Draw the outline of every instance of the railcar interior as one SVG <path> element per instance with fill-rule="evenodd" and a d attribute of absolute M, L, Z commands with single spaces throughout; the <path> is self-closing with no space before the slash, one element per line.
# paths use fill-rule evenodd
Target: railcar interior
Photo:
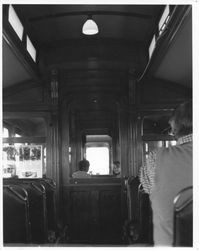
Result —
<path fill-rule="evenodd" d="M 179 103 L 192 99 L 192 5 L 156 4 L 141 5 L 135 4 L 2 4 L 2 37 L 3 139 L 2 153 L 3 159 L 3 241 L 4 246 L 114 246 L 153 246 L 153 232 L 152 217 L 149 198 L 140 185 L 138 177 L 140 167 L 144 164 L 151 150 L 176 144 L 176 140 L 170 132 L 169 119 L 174 109 Z M 90 162 L 88 178 L 74 178 L 72 174 L 78 170 L 78 162 L 85 158 Z M 191 235 L 188 242 L 183 242 L 184 246 L 192 245 Z M 120 165 L 117 173 L 114 169 L 114 163 Z"/>

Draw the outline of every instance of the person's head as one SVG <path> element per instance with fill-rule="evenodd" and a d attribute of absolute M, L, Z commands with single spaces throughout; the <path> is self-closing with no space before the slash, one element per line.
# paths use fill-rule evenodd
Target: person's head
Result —
<path fill-rule="evenodd" d="M 121 171 L 120 166 L 120 162 L 118 161 L 114 161 L 113 164 L 113 174 L 116 175 L 120 174 Z"/>
<path fill-rule="evenodd" d="M 88 161 L 85 159 L 84 159 L 80 161 L 79 164 L 79 170 L 82 171 L 88 172 L 90 164 L 89 161 Z"/>
<path fill-rule="evenodd" d="M 170 125 L 171 125 L 172 133 L 177 139 L 180 137 L 187 135 L 192 133 L 192 103 L 191 101 L 187 101 L 187 102 L 180 104 L 174 111 L 172 116 L 169 121 Z"/>

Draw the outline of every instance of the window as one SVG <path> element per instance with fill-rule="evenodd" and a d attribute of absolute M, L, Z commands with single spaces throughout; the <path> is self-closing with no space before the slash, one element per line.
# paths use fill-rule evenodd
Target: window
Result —
<path fill-rule="evenodd" d="M 8 178 L 17 176 L 19 178 L 42 178 L 44 173 L 44 169 L 45 165 L 43 161 L 46 159 L 44 157 L 46 153 L 45 147 L 43 145 L 35 144 L 19 143 L 15 143 L 12 145 L 7 144 L 7 143 L 3 145 L 3 176 L 4 178 Z"/>
<path fill-rule="evenodd" d="M 160 141 L 146 141 L 145 140 L 143 149 L 144 153 L 144 160 L 145 162 L 148 157 L 149 153 L 162 147 L 164 147 L 169 148 L 167 147 L 176 145 L 176 141 L 174 140 L 168 141 L 170 140 L 162 140 Z"/>
<path fill-rule="evenodd" d="M 4 127 L 3 130 L 3 138 L 5 138 L 9 137 L 9 130 L 8 129 Z"/>
<path fill-rule="evenodd" d="M 170 135 L 170 126 L 168 122 L 170 117 L 170 113 L 164 114 L 157 114 L 151 115 L 144 117 L 143 122 L 142 141 L 143 139 L 143 162 L 145 162 L 148 157 L 149 153 L 162 147 L 167 147 L 176 145 L 176 141 L 173 136 Z"/>
<path fill-rule="evenodd" d="M 8 20 L 11 25 L 16 33 L 17 35 L 20 39 L 22 42 L 23 32 L 24 28 L 15 11 L 13 7 L 12 6 L 11 4 L 9 7 L 8 16 Z"/>
<path fill-rule="evenodd" d="M 156 45 L 156 42 L 155 35 L 154 35 L 150 44 L 149 49 L 149 58 L 151 58 L 151 57 Z"/>
<path fill-rule="evenodd" d="M 2 149 L 2 153 L 3 177 L 6 178 L 14 177 L 23 178 L 42 178 L 46 173 L 46 127 L 45 120 L 40 117 L 32 117 L 26 118 L 22 118 L 8 119 L 4 119 L 4 130 L 3 131 L 4 135 Z M 10 132 L 8 135 L 8 131 L 5 127 L 9 126 L 8 127 Z"/>
<path fill-rule="evenodd" d="M 86 159 L 90 162 L 89 173 L 93 175 L 109 175 L 109 148 L 107 147 L 102 147 L 98 146 L 100 147 L 87 147 L 86 150 Z"/>
<path fill-rule="evenodd" d="M 150 59 L 156 46 L 156 40 L 158 36 L 160 36 L 166 27 L 168 21 L 170 17 L 170 6 L 168 5 L 167 4 L 160 19 L 158 26 L 158 34 L 154 35 L 149 46 L 149 59 Z"/>
<path fill-rule="evenodd" d="M 159 35 L 161 35 L 161 34 L 164 30 L 168 21 L 170 16 L 169 14 L 170 14 L 169 6 L 168 4 L 165 8 L 163 13 L 159 22 L 158 29 L 159 27 Z"/>
<path fill-rule="evenodd" d="M 90 162 L 89 173 L 93 175 L 110 175 L 111 173 L 110 167 L 111 157 L 112 153 L 111 152 L 112 138 L 108 135 L 86 135 L 85 152 L 85 158 Z"/>
<path fill-rule="evenodd" d="M 34 61 L 36 62 L 36 50 L 31 41 L 29 37 L 27 35 L 27 50 Z"/>
<path fill-rule="evenodd" d="M 71 163 L 72 154 L 71 149 L 71 147 L 68 148 L 69 154 L 69 163 Z"/>

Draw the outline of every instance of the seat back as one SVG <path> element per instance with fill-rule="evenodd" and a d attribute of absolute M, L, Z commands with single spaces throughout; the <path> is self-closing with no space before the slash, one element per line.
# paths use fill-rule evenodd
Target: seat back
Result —
<path fill-rule="evenodd" d="M 56 188 L 56 183 L 49 179 L 40 179 L 39 182 L 45 187 L 46 193 L 46 203 L 47 211 L 48 229 L 50 231 L 57 231 L 57 221 L 56 204 L 56 192 L 55 194 Z"/>
<path fill-rule="evenodd" d="M 139 212 L 140 238 L 140 242 L 143 243 L 148 243 L 152 244 L 153 242 L 153 231 L 152 214 L 152 210 L 149 197 L 149 194 L 145 193 L 141 184 L 140 184 L 138 188 L 138 196 Z"/>
<path fill-rule="evenodd" d="M 3 236 L 4 244 L 9 243 L 30 243 L 31 241 L 31 232 L 30 223 L 29 210 L 28 195 L 25 189 L 24 188 L 13 185 L 4 185 L 3 188 Z"/>
<path fill-rule="evenodd" d="M 140 183 L 139 178 L 135 177 L 135 178 L 130 177 L 128 180 L 127 187 L 127 193 L 128 211 L 128 220 L 131 221 L 136 221 L 138 217 L 139 213 L 138 196 L 138 188 Z"/>
<path fill-rule="evenodd" d="M 125 228 L 127 228 L 125 231 L 125 236 L 127 233 L 128 241 L 131 243 L 143 243 L 152 244 L 153 240 L 152 233 L 153 235 L 152 228 L 152 212 L 149 197 L 149 195 L 145 193 L 140 183 L 139 178 L 135 177 L 137 178 L 129 178 L 127 185 L 128 208 L 128 220 L 126 223 Z"/>
<path fill-rule="evenodd" d="M 27 192 L 29 204 L 29 210 L 31 229 L 32 243 L 35 244 L 40 244 L 47 243 L 48 239 L 48 228 L 47 219 L 46 198 L 46 192 L 45 188 L 38 180 L 28 179 L 6 179 L 8 180 L 4 180 L 4 185 L 6 184 L 15 185 L 16 187 L 20 187 L 24 189 Z"/>
<path fill-rule="evenodd" d="M 176 246 L 192 246 L 193 244 L 193 191 L 192 187 L 187 187 L 179 192 L 177 196 L 175 197 L 174 202 L 174 236 L 173 245 Z"/>
<path fill-rule="evenodd" d="M 47 230 L 48 224 L 47 219 L 46 198 L 46 196 L 45 187 L 39 183 L 35 182 L 26 182 L 19 184 L 22 186 L 27 190 L 29 197 L 30 216 L 31 226 L 32 238 L 32 242 L 38 244 L 47 243 L 47 237 L 48 239 Z"/>

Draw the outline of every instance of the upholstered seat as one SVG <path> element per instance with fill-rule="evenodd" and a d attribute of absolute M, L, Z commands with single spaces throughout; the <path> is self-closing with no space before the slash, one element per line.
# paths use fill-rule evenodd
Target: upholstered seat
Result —
<path fill-rule="evenodd" d="M 38 244 L 47 243 L 48 239 L 48 229 L 47 219 L 46 198 L 46 192 L 45 188 L 38 180 L 24 179 L 6 179 L 8 180 L 4 180 L 4 185 L 9 185 L 22 188 L 26 191 L 28 197 L 29 209 L 30 222 L 31 230 L 31 243 L 36 244 Z"/>
<path fill-rule="evenodd" d="M 30 223 L 29 210 L 28 195 L 25 189 L 24 188 L 12 185 L 4 185 L 3 188 L 3 233 L 4 243 L 30 243 L 31 241 L 31 232 Z"/>
<path fill-rule="evenodd" d="M 187 187 L 178 193 L 174 200 L 174 238 L 173 245 L 176 246 L 192 246 L 193 244 L 193 192 L 192 187 Z"/>

